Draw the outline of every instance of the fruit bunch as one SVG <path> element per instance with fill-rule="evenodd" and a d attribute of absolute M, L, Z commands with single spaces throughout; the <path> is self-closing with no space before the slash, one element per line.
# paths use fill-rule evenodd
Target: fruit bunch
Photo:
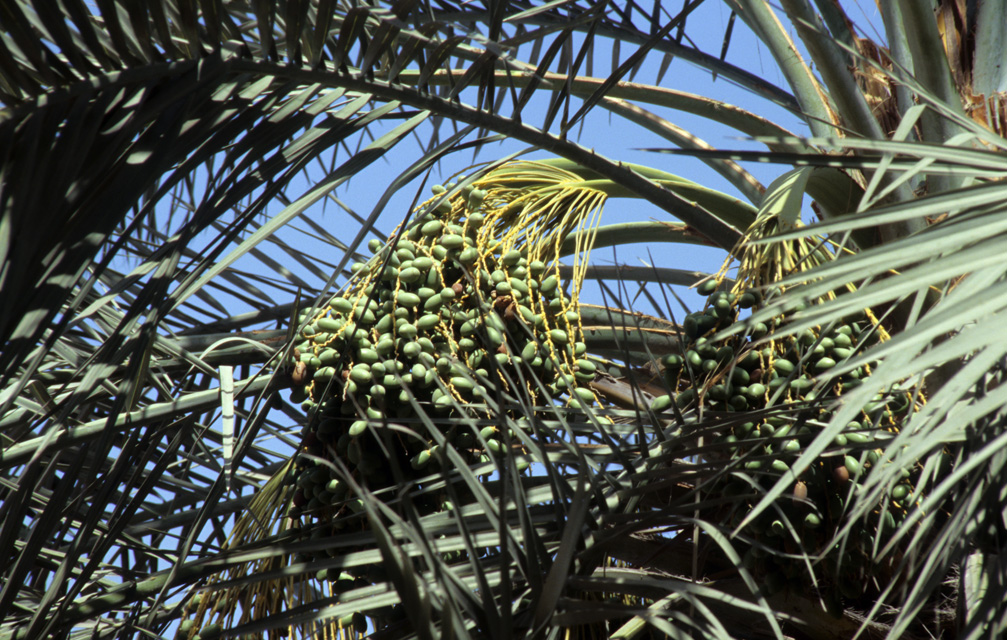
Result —
<path fill-rule="evenodd" d="M 799 334 L 774 337 L 774 329 L 787 319 L 780 316 L 768 325 L 743 318 L 763 303 L 759 290 L 738 288 L 733 292 L 720 289 L 713 278 L 698 288 L 707 299 L 704 310 L 689 314 L 684 320 L 685 353 L 667 356 L 663 360 L 666 382 L 672 393 L 656 399 L 653 408 L 662 412 L 674 401 L 681 409 L 698 408 L 722 419 L 724 426 L 709 461 L 716 468 L 726 457 L 738 460 L 739 473 L 719 476 L 705 491 L 731 498 L 731 512 L 724 518 L 732 528 L 739 527 L 767 490 L 785 476 L 793 483 L 790 499 L 779 501 L 741 529 L 742 540 L 748 539 L 745 563 L 774 592 L 790 582 L 805 588 L 809 576 L 804 561 L 786 557 L 803 549 L 825 558 L 818 584 L 832 585 L 846 598 L 858 597 L 885 569 L 871 564 L 875 542 L 884 543 L 913 506 L 913 473 L 908 470 L 866 520 L 855 524 L 845 544 L 834 545 L 834 535 L 847 524 L 846 512 L 860 481 L 881 461 L 883 439 L 891 437 L 914 404 L 908 391 L 879 394 L 835 438 L 832 446 L 798 476 L 791 472 L 791 466 L 830 421 L 837 400 L 871 374 L 868 364 L 835 376 L 832 369 L 884 335 L 867 312 L 848 318 L 839 326 L 809 329 Z M 712 339 L 730 328 L 740 329 L 725 339 Z"/>
<path fill-rule="evenodd" d="M 489 473 L 500 453 L 520 449 L 537 411 L 560 403 L 583 408 L 598 400 L 587 384 L 594 379 L 597 363 L 586 355 L 577 297 L 585 265 L 575 257 L 573 277 L 561 282 L 558 258 L 565 238 L 572 232 L 592 228 L 608 196 L 556 162 L 513 162 L 432 190 L 435 194 L 385 241 L 370 241 L 371 259 L 351 265 L 353 279 L 337 297 L 298 315 L 297 338 L 281 368 L 288 372 L 292 399 L 308 415 L 297 454 L 259 492 L 233 530 L 231 544 L 253 544 L 269 536 L 291 534 L 322 540 L 347 527 L 365 527 L 363 493 L 389 487 L 440 482 L 459 465 L 476 465 L 474 473 Z M 212 590 L 213 605 L 194 608 L 187 640 L 208 620 L 227 627 L 270 613 L 263 607 L 248 609 L 244 591 L 233 586 Z M 387 580 L 383 565 L 326 570 L 314 575 L 325 593 L 338 597 L 343 591 Z M 359 635 L 401 615 L 398 605 L 321 623 L 305 635 Z M 269 558 L 239 565 L 210 580 L 240 584 L 249 573 L 279 571 L 292 561 L 310 561 L 328 552 L 312 551 L 295 557 Z M 423 515 L 454 509 L 446 491 L 419 491 L 412 504 Z M 316 598 L 319 589 L 284 578 L 272 585 L 295 602 Z M 591 233 L 578 235 L 578 255 L 588 252 Z M 454 495 L 466 500 L 465 485 L 458 484 Z M 529 463 L 516 459 L 518 472 Z"/>
<path fill-rule="evenodd" d="M 414 223 L 400 229 L 387 243 L 371 240 L 372 260 L 353 264 L 354 285 L 323 307 L 302 313 L 301 340 L 292 351 L 292 398 L 310 414 L 302 449 L 313 456 L 297 463 L 290 475 L 296 489 L 288 515 L 329 520 L 344 509 L 363 509 L 347 482 L 324 460 L 339 460 L 372 489 L 391 483 L 390 463 L 424 476 L 448 463 L 442 448 L 449 445 L 468 463 L 486 460 L 518 435 L 501 433 L 498 426 L 477 426 L 502 412 L 516 417 L 557 398 L 582 406 L 597 399 L 585 384 L 594 378 L 595 364 L 587 358 L 576 297 L 563 293 L 553 245 L 531 241 L 535 227 L 515 225 L 514 210 L 535 202 L 514 202 L 513 189 L 499 188 L 489 178 L 464 186 L 434 187 L 434 197 L 420 208 Z M 422 418 L 466 418 L 441 421 L 443 433 L 431 434 Z"/>

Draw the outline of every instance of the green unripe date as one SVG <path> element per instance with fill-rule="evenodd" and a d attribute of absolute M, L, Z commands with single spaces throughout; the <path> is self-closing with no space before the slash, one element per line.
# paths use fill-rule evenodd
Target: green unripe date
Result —
<path fill-rule="evenodd" d="M 510 266 L 514 266 L 518 264 L 522 257 L 521 253 L 518 249 L 513 249 L 506 252 L 500 257 L 500 261 L 505 265 Z"/>
<path fill-rule="evenodd" d="M 554 274 L 544 279 L 540 285 L 540 292 L 544 295 L 549 295 L 556 291 L 559 283 L 558 279 Z"/>
<path fill-rule="evenodd" d="M 431 220 L 431 221 L 424 223 L 420 229 L 421 235 L 429 237 L 435 236 L 441 233 L 444 227 L 443 223 L 438 220 Z"/>
<path fill-rule="evenodd" d="M 423 306 L 424 310 L 427 312 L 435 312 L 439 311 L 442 306 L 444 301 L 439 294 L 435 294 L 427 299 Z"/>
<path fill-rule="evenodd" d="M 332 379 L 335 375 L 335 367 L 327 366 L 319 369 L 313 374 L 313 380 L 319 383 L 326 383 Z"/>
<path fill-rule="evenodd" d="M 696 290 L 699 295 L 704 296 L 709 296 L 715 292 L 718 286 L 718 282 L 714 279 L 710 279 L 705 281 L 698 286 Z"/>
<path fill-rule="evenodd" d="M 678 370 L 683 367 L 685 360 L 682 356 L 676 354 L 672 354 L 665 357 L 662 361 L 662 363 L 668 371 L 674 370 Z"/>
<path fill-rule="evenodd" d="M 689 388 L 684 390 L 676 396 L 675 400 L 677 407 L 684 408 L 694 401 L 695 401 L 697 395 L 695 389 Z"/>
<path fill-rule="evenodd" d="M 424 332 L 432 330 L 440 324 L 441 320 L 439 315 L 431 313 L 422 316 L 416 323 L 416 327 Z"/>
<path fill-rule="evenodd" d="M 555 343 L 560 344 L 565 344 L 570 341 L 567 332 L 563 330 L 559 329 L 554 329 L 549 332 L 549 336 L 551 340 Z"/>
<path fill-rule="evenodd" d="M 829 357 L 822 357 L 815 362 L 815 368 L 820 371 L 824 371 L 832 368 L 836 365 L 836 361 Z"/>
<path fill-rule="evenodd" d="M 746 392 L 746 394 L 750 399 L 754 400 L 765 396 L 767 391 L 766 386 L 760 383 L 756 383 L 749 386 Z"/>
<path fill-rule="evenodd" d="M 423 274 L 419 269 L 413 266 L 409 266 L 400 270 L 398 276 L 401 282 L 409 284 L 414 283 L 419 281 Z"/>
<path fill-rule="evenodd" d="M 773 369 L 777 372 L 784 376 L 788 375 L 794 371 L 795 365 L 788 360 L 780 358 L 773 361 Z"/>
<path fill-rule="evenodd" d="M 353 367 L 350 372 L 350 379 L 359 384 L 367 383 L 372 380 L 372 374 L 369 366 L 364 364 L 360 364 Z"/>
<path fill-rule="evenodd" d="M 464 265 L 469 265 L 473 264 L 478 260 L 479 254 L 478 250 L 474 247 L 466 247 L 458 254 L 458 261 Z"/>
<path fill-rule="evenodd" d="M 521 352 L 521 358 L 526 361 L 530 361 L 534 359 L 538 354 L 538 348 L 535 343 L 530 341 L 523 348 Z"/>
<path fill-rule="evenodd" d="M 420 452 L 413 457 L 410 461 L 410 466 L 414 469 L 419 470 L 425 468 L 429 463 L 431 459 L 431 452 L 429 449 Z"/>
<path fill-rule="evenodd" d="M 448 234 L 441 237 L 440 241 L 440 245 L 447 249 L 451 250 L 461 248 L 464 244 L 464 236 L 453 234 Z"/>
<path fill-rule="evenodd" d="M 654 399 L 651 404 L 651 410 L 656 413 L 662 412 L 670 408 L 672 404 L 672 397 L 669 395 L 663 395 Z"/>
<path fill-rule="evenodd" d="M 335 318 L 324 317 L 317 320 L 316 324 L 321 331 L 332 333 L 337 333 L 345 324 L 343 320 Z"/>
<path fill-rule="evenodd" d="M 861 467 L 860 463 L 858 459 L 850 455 L 846 455 L 844 458 L 844 465 L 848 471 L 851 476 L 856 476 L 860 474 Z"/>

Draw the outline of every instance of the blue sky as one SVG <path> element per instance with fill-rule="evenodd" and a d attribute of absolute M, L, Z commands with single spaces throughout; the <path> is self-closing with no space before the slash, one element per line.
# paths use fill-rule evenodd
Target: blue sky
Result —
<path fill-rule="evenodd" d="M 652 166 L 697 182 L 705 186 L 738 195 L 728 182 L 698 159 L 650 153 L 638 149 L 653 147 L 669 147 L 670 143 L 629 122 L 597 107 L 570 137 L 610 159 Z M 713 81 L 709 72 L 677 58 L 661 81 L 662 86 L 709 96 L 742 106 L 781 123 L 798 133 L 804 133 L 796 117 L 722 78 Z M 651 260 L 658 266 L 709 271 L 719 269 L 725 254 L 719 250 L 667 244 L 663 245 L 622 247 L 616 257 L 609 248 L 592 255 L 595 264 L 623 263 L 638 266 Z M 395 150 L 335 193 L 340 201 L 364 217 L 369 214 L 391 178 L 420 156 L 413 141 L 404 141 Z M 734 149 L 758 149 L 762 146 L 739 138 L 737 133 L 706 119 L 684 113 L 655 109 L 658 114 L 716 147 Z M 771 57 L 738 21 L 727 59 L 765 77 L 770 81 L 784 86 Z M 688 33 L 695 43 L 707 51 L 719 52 L 730 12 L 720 3 L 704 3 L 689 19 Z M 526 148 L 513 140 L 483 148 L 475 159 L 469 150 L 448 157 L 432 173 L 427 185 L 439 183 L 474 162 L 489 161 Z M 601 223 L 611 224 L 623 221 L 669 220 L 668 214 L 639 199 L 610 200 Z M 307 213 L 344 241 L 350 240 L 359 227 L 331 201 L 315 207 Z M 384 232 L 390 231 L 408 210 L 420 184 L 418 180 L 401 190 L 391 201 L 381 216 L 379 227 Z M 661 54 L 652 54 L 633 80 L 642 83 L 656 83 Z M 599 39 L 595 54 L 595 75 L 604 77 L 610 68 L 611 50 L 606 42 Z M 778 166 L 760 165 L 745 167 L 766 185 L 788 168 Z M 542 100 L 525 111 L 525 121 L 535 126 L 543 114 Z M 620 62 L 634 52 L 623 46 L 619 57 Z M 691 305 L 700 301 L 682 292 Z M 549 157 L 538 151 L 527 158 Z M 324 245 L 307 250 L 325 252 Z M 420 201 L 430 195 L 428 190 L 420 195 Z M 312 246 L 301 237 L 302 246 Z"/>

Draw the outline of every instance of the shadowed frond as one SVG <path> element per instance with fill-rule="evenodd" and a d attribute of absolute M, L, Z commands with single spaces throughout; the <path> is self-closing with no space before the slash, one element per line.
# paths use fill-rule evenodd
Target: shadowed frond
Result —
<path fill-rule="evenodd" d="M 1001 2 L 879 2 L 881 37 L 867 38 L 838 0 L 630 2 L 431 2 L 18 0 L 0 8 L 0 550 L 0 638 L 341 635 L 383 637 L 599 637 L 910 638 L 995 635 L 1004 629 L 1002 371 L 1004 115 Z M 594 218 L 607 197 L 654 205 L 632 221 Z M 629 145 L 675 154 L 674 174 L 631 162 Z M 692 163 L 710 166 L 723 187 L 686 178 Z M 698 89 L 682 63 L 696 66 L 712 80 Z"/>

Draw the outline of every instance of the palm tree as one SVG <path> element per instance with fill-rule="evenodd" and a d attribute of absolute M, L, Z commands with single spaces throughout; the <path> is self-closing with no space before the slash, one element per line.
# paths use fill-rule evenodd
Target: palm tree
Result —
<path fill-rule="evenodd" d="M 697 0 L 675 4 L 506 3 L 146 2 L 19 0 L 0 12 L 0 345 L 0 435 L 3 439 L 1 638 L 321 633 L 391 637 L 612 635 L 846 638 L 862 633 L 898 638 L 996 635 L 1004 629 L 1004 467 L 1000 377 L 1007 352 L 997 334 L 1003 300 L 1004 80 L 998 69 L 1003 3 L 880 1 L 884 39 L 862 38 L 838 0 L 724 1 L 776 61 L 785 89 L 690 43 Z M 474 190 L 557 205 L 552 244 L 517 238 L 550 265 L 557 255 L 582 255 L 575 267 L 555 267 L 567 281 L 636 282 L 659 309 L 670 287 L 709 279 L 688 269 L 587 269 L 587 248 L 645 241 L 715 246 L 741 264 L 736 281 L 761 295 L 750 317 L 731 315 L 705 338 L 720 345 L 775 323 L 770 362 L 811 334 L 810 350 L 851 318 L 884 339 L 836 364 L 836 376 L 864 370 L 871 375 L 823 405 L 836 378 L 824 373 L 802 400 L 722 412 L 677 355 L 700 337 L 693 326 L 633 312 L 622 298 L 575 314 L 587 353 L 570 352 L 606 372 L 567 384 L 588 390 L 580 402 L 542 373 L 523 401 L 478 414 L 495 421 L 486 436 L 458 395 L 448 395 L 447 419 L 417 401 L 402 433 L 422 434 L 440 465 L 398 464 L 387 447 L 383 484 L 312 448 L 322 396 L 302 396 L 305 370 L 291 355 L 321 311 L 364 289 L 347 278 L 371 270 L 361 249 L 368 234 L 378 237 L 370 266 L 391 258 L 379 214 L 388 199 L 459 151 L 482 150 L 505 137 L 559 158 L 530 169 L 495 158 L 417 202 L 416 216 L 464 211 Z M 597 153 L 578 125 L 595 109 L 652 132 L 659 150 L 707 162 L 744 199 Z M 796 133 L 745 108 L 670 88 L 631 81 L 639 64 L 681 57 L 797 115 L 807 128 Z M 841 459 L 848 475 L 868 459 L 871 467 L 845 494 L 829 535 L 809 544 L 780 512 L 803 501 L 816 465 Z M 779 472 L 761 473 L 762 449 L 740 445 L 726 429 L 771 419 L 802 425 L 811 407 L 815 423 Z M 324 522 L 289 509 L 308 465 L 326 461 L 351 496 Z M 596 196 L 643 198 L 678 221 L 576 229 L 594 208 L 564 199 Z M 359 215 L 334 190 L 392 154 L 407 168 L 390 180 L 373 214 Z M 758 151 L 718 150 L 664 117 L 676 111 L 697 114 L 765 145 Z M 874 401 L 890 422 L 862 429 L 871 444 L 855 448 L 843 430 Z M 529 206 L 497 218 L 478 259 L 504 259 L 488 246 L 528 220 Z M 877 536 L 889 504 L 906 475 L 912 483 L 900 524 Z M 595 50 L 607 41 L 634 52 L 595 77 Z M 324 201 L 355 228 L 333 234 L 311 208 Z M 865 586 L 850 591 L 836 578 L 851 548 Z M 751 532 L 764 515 L 790 532 L 771 545 Z M 773 162 L 778 174 L 764 186 L 737 162 Z M 803 195 L 812 197 L 817 225 L 798 225 Z M 478 437 L 455 447 L 447 434 L 475 425 Z M 418 157 L 403 156 L 409 138 L 422 141 Z M 889 406 L 896 396 L 910 398 L 898 416 Z M 766 566 L 791 571 L 783 585 Z M 744 498 L 726 493 L 740 479 Z"/>

